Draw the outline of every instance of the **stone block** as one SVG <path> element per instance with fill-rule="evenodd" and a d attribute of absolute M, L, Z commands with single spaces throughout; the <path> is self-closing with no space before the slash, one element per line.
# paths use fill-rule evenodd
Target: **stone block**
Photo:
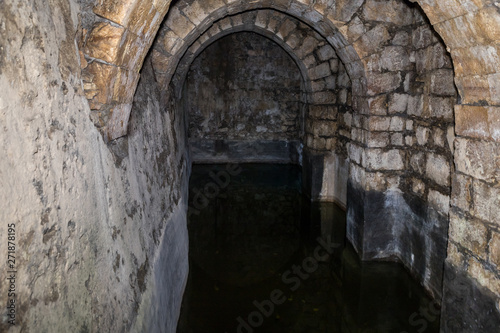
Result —
<path fill-rule="evenodd" d="M 367 146 L 370 148 L 383 148 L 388 146 L 389 144 L 389 133 L 385 132 L 370 132 L 368 133 L 367 142 Z"/>
<path fill-rule="evenodd" d="M 318 47 L 318 40 L 315 38 L 311 36 L 307 36 L 300 44 L 301 45 L 299 49 L 298 49 L 296 53 L 299 58 L 303 59 L 311 53 Z"/>
<path fill-rule="evenodd" d="M 387 1 L 373 0 L 367 0 L 363 8 L 363 15 L 366 20 L 371 21 L 377 21 L 395 24 L 401 26 L 413 24 L 413 15 L 411 9 L 405 4 L 399 1 L 391 0 Z"/>
<path fill-rule="evenodd" d="M 244 25 L 242 15 L 236 15 L 231 17 L 231 20 L 234 27 L 239 27 L 243 25 Z M 277 22 L 275 19 L 271 18 L 269 23 L 267 29 L 273 32 L 274 32 L 273 28 Z M 274 25 L 273 23 L 274 21 Z"/>
<path fill-rule="evenodd" d="M 351 128 L 352 124 L 353 117 L 351 112 L 345 112 L 343 116 L 344 125 Z"/>
<path fill-rule="evenodd" d="M 411 38 L 409 33 L 405 31 L 398 31 L 392 40 L 392 44 L 398 46 L 409 46 L 410 42 L 411 42 Z"/>
<path fill-rule="evenodd" d="M 365 131 L 362 130 L 357 128 L 353 128 L 351 131 L 351 138 L 352 140 L 360 143 L 364 143 L 366 141 L 365 138 Z"/>
<path fill-rule="evenodd" d="M 454 144 L 456 136 L 455 135 L 455 128 L 453 125 L 449 125 L 451 126 L 448 126 L 446 134 L 446 140 L 448 144 L 449 152 L 450 150 L 453 154 L 454 152 Z"/>
<path fill-rule="evenodd" d="M 311 91 L 314 92 L 321 91 L 325 90 L 326 84 L 324 80 L 319 80 L 311 82 Z"/>
<path fill-rule="evenodd" d="M 424 174 L 425 170 L 426 162 L 426 155 L 422 152 L 413 152 L 410 157 L 410 165 L 412 169 L 416 172 L 420 174 Z"/>
<path fill-rule="evenodd" d="M 370 113 L 374 115 L 387 115 L 387 95 L 383 94 L 385 95 L 381 95 L 371 98 L 368 99 L 369 109 L 370 107 Z"/>
<path fill-rule="evenodd" d="M 444 148 L 445 146 L 445 135 L 444 131 L 437 127 L 435 127 L 431 129 L 432 135 L 433 143 L 437 146 Z"/>
<path fill-rule="evenodd" d="M 291 32 L 295 30 L 297 28 L 297 24 L 296 22 L 289 19 L 286 19 L 280 26 L 277 34 L 280 38 L 285 39 L 289 36 Z"/>
<path fill-rule="evenodd" d="M 456 137 L 455 142 L 455 163 L 457 171 L 459 171 L 467 175 L 473 176 L 475 178 L 489 182 L 494 182 L 500 179 L 500 159 L 497 157 L 500 156 L 500 150 L 499 145 L 492 142 L 479 141 Z"/>
<path fill-rule="evenodd" d="M 318 1 L 313 1 L 313 8 L 317 11 L 322 15 L 324 16 L 325 15 L 332 10 L 332 6 L 331 1 L 327 0 L 316 0 Z"/>
<path fill-rule="evenodd" d="M 414 121 L 412 120 L 407 120 L 406 123 L 406 130 L 409 131 L 413 131 L 414 127 Z"/>
<path fill-rule="evenodd" d="M 422 116 L 424 110 L 423 107 L 423 97 L 422 95 L 419 95 L 415 96 L 409 96 L 408 99 L 408 107 L 407 109 L 408 115 L 421 116 Z"/>
<path fill-rule="evenodd" d="M 433 30 L 429 25 L 422 25 L 413 31 L 412 38 L 412 43 L 414 48 L 417 49 L 421 49 L 426 48 L 435 43 L 438 41 Z"/>
<path fill-rule="evenodd" d="M 363 157 L 364 153 L 364 149 L 360 146 L 357 145 L 353 143 L 350 143 L 347 145 L 349 158 L 352 162 L 353 161 L 358 164 L 361 164 L 362 162 Z"/>
<path fill-rule="evenodd" d="M 411 69 L 412 65 L 410 61 L 409 55 L 407 51 L 404 47 L 398 46 L 389 46 L 384 48 L 381 55 L 380 59 L 381 65 L 382 70 L 393 71 L 406 71 Z"/>
<path fill-rule="evenodd" d="M 155 45 L 155 47 L 160 47 L 167 53 L 173 55 L 179 51 L 185 43 L 183 39 L 182 39 L 178 36 L 173 31 L 165 29 L 162 29 L 164 30 L 160 32 L 162 34 L 161 35 L 158 41 L 158 45 Z M 209 36 L 205 35 L 203 36 L 207 37 Z"/>
<path fill-rule="evenodd" d="M 492 184 L 489 184 L 483 181 L 475 180 L 472 187 L 473 189 L 473 212 L 474 216 L 494 224 L 500 227 L 500 188 L 496 187 Z"/>
<path fill-rule="evenodd" d="M 487 107 L 479 106 L 457 105 L 455 107 L 456 132 L 458 136 L 466 136 L 480 139 L 493 140 L 500 143 L 500 107 Z"/>
<path fill-rule="evenodd" d="M 427 15 L 429 19 L 433 25 L 450 19 L 456 17 L 462 16 L 467 14 L 467 9 L 463 7 L 459 1 L 443 1 L 426 0 L 418 2 Z"/>
<path fill-rule="evenodd" d="M 353 16 L 363 4 L 364 0 L 337 0 L 336 3 L 335 10 L 327 17 L 334 22 L 336 21 L 349 22 Z"/>
<path fill-rule="evenodd" d="M 453 212 L 450 212 L 450 228 L 449 235 L 451 240 L 459 244 L 484 259 L 486 259 L 486 254 L 487 236 L 488 230 L 484 224 L 476 219 L 468 219 L 461 217 Z"/>
<path fill-rule="evenodd" d="M 359 56 L 362 59 L 370 55 L 379 51 L 383 45 L 385 45 L 390 39 L 390 35 L 387 29 L 384 25 L 380 24 L 367 32 L 356 41 L 353 45 Z"/>
<path fill-rule="evenodd" d="M 455 69 L 455 73 L 457 76 L 478 75 L 482 75 L 496 73 L 500 64 L 500 46 L 488 45 L 476 45 L 466 48 L 452 49 L 451 53 L 454 60 Z"/>
<path fill-rule="evenodd" d="M 295 50 L 299 45 L 300 45 L 301 41 L 300 37 L 293 33 L 291 34 L 290 34 L 286 40 L 286 43 L 290 48 Z M 310 67 L 308 66 L 307 66 L 305 67 Z"/>
<path fill-rule="evenodd" d="M 336 77 L 333 75 L 331 75 L 325 78 L 325 87 L 330 90 L 335 90 L 337 87 Z"/>
<path fill-rule="evenodd" d="M 323 92 L 318 92 L 312 93 L 311 100 L 312 103 L 317 104 L 335 104 L 336 100 L 336 94 L 333 92 L 329 91 L 325 91 Z"/>
<path fill-rule="evenodd" d="M 165 15 L 169 8 L 171 3 L 171 0 L 152 0 L 153 4 L 157 11 L 163 15 Z"/>
<path fill-rule="evenodd" d="M 426 188 L 425 183 L 421 180 L 416 178 L 412 178 L 411 183 L 412 181 L 412 191 L 422 197 L 424 196 Z"/>
<path fill-rule="evenodd" d="M 108 140 L 113 140 L 123 136 L 127 134 L 127 130 L 128 122 L 130 115 L 132 104 L 120 104 L 113 107 L 110 112 L 109 120 L 106 127 L 106 133 Z"/>
<path fill-rule="evenodd" d="M 152 50 L 152 56 L 151 58 L 153 67 L 155 71 L 155 73 L 167 73 L 168 70 L 170 66 L 172 58 L 169 56 L 167 56 L 160 52 L 156 50 Z"/>
<path fill-rule="evenodd" d="M 391 144 L 395 146 L 403 146 L 404 144 L 404 138 L 402 133 L 396 133 L 391 135 Z"/>
<path fill-rule="evenodd" d="M 123 27 L 114 26 L 107 22 L 100 22 L 95 24 L 87 40 L 84 50 L 85 54 L 93 58 L 100 59 L 108 63 L 117 64 L 118 54 L 120 50 L 122 41 L 126 31 Z"/>
<path fill-rule="evenodd" d="M 426 165 L 425 170 L 427 176 L 438 184 L 446 187 L 450 186 L 450 172 L 451 174 L 450 164 L 444 156 L 431 153 L 432 154 L 427 154 L 427 161 Z"/>
<path fill-rule="evenodd" d="M 111 98 L 112 103 L 128 104 L 132 104 L 133 99 L 135 92 L 140 76 L 139 72 L 127 70 L 119 68 L 112 87 L 113 87 Z"/>
<path fill-rule="evenodd" d="M 352 98 L 348 89 L 343 88 L 345 89 L 340 89 L 338 92 L 338 100 L 336 101 L 342 105 L 349 105 L 349 104 L 352 99 Z"/>
<path fill-rule="evenodd" d="M 382 68 L 381 55 L 380 53 L 374 53 L 362 59 L 361 60 L 361 61 L 368 72 L 382 72 Z"/>
<path fill-rule="evenodd" d="M 355 127 L 361 128 L 363 127 L 363 123 L 365 120 L 363 119 L 367 118 L 363 116 L 355 113 L 353 115 L 353 120 L 352 125 Z"/>
<path fill-rule="evenodd" d="M 393 91 L 400 87 L 402 82 L 402 75 L 398 72 L 391 72 L 379 74 L 372 72 L 367 74 L 367 93 L 370 95 L 375 95 L 387 92 Z"/>
<path fill-rule="evenodd" d="M 455 77 L 455 83 L 460 95 L 462 98 L 462 103 L 467 104 L 484 103 L 485 101 L 490 104 L 495 104 L 491 102 L 494 98 L 491 94 L 490 87 L 490 83 L 487 76 L 467 76 L 463 77 Z"/>
<path fill-rule="evenodd" d="M 442 186 L 449 187 L 450 185 L 450 175 L 451 171 L 449 162 L 444 156 L 432 153 L 427 154 L 426 171 L 426 175 L 432 180 L 438 184 Z"/>
<path fill-rule="evenodd" d="M 132 12 L 134 7 L 138 1 L 136 0 L 120 0 L 116 1 L 96 0 L 93 9 L 94 13 L 115 23 L 124 26 L 127 24 L 129 17 Z"/>
<path fill-rule="evenodd" d="M 223 0 L 203 0 L 205 1 L 200 1 L 200 5 L 206 13 L 211 14 L 217 10 L 220 10 L 226 8 L 227 6 L 226 2 Z"/>
<path fill-rule="evenodd" d="M 391 117 L 389 130 L 392 131 L 403 131 L 405 126 L 405 123 L 404 118 L 400 117 Z"/>
<path fill-rule="evenodd" d="M 313 68 L 308 71 L 309 77 L 312 80 L 316 80 L 327 77 L 331 75 L 330 66 L 328 62 L 323 62 L 323 63 Z"/>
<path fill-rule="evenodd" d="M 423 73 L 427 71 L 444 68 L 450 69 L 452 68 L 451 59 L 448 54 L 445 48 L 442 44 L 438 43 L 424 49 L 421 49 L 416 52 L 415 59 L 417 73 Z"/>
<path fill-rule="evenodd" d="M 333 121 L 319 120 L 320 121 L 315 121 L 313 125 L 312 132 L 315 136 L 328 137 L 334 137 L 337 129 L 337 123 Z"/>
<path fill-rule="evenodd" d="M 497 43 L 500 39 L 500 17 L 498 11 L 498 5 L 499 4 L 495 3 L 496 7 L 494 6 L 486 6 L 483 8 L 473 17 L 475 25 L 478 29 L 479 33 L 484 39 L 487 43 Z"/>
<path fill-rule="evenodd" d="M 372 116 L 367 119 L 367 124 L 364 128 L 371 131 L 388 131 L 390 127 L 391 121 L 391 117 L 386 117 Z"/>
<path fill-rule="evenodd" d="M 500 105 L 500 73 L 495 73 L 486 76 L 488 82 L 491 99 L 490 98 L 491 104 L 498 105 Z"/>
<path fill-rule="evenodd" d="M 195 29 L 195 25 L 185 16 L 184 17 L 183 13 L 175 6 L 169 10 L 167 14 L 165 24 L 178 36 L 183 40 L 189 33 Z"/>
<path fill-rule="evenodd" d="M 404 165 L 403 152 L 399 150 L 395 149 L 386 151 L 379 149 L 366 149 L 366 159 L 363 164 L 363 166 L 369 169 L 374 170 L 404 170 Z"/>
<path fill-rule="evenodd" d="M 500 295 L 500 280 L 493 271 L 489 270 L 480 262 L 473 257 L 469 258 L 469 266 L 468 271 L 469 275 L 473 278 L 478 281 L 479 284 L 485 287 L 497 295 Z M 494 320 L 498 323 L 500 323 L 498 312 L 496 310 L 496 317 Z M 489 328 L 485 331 L 494 331 L 493 327 L 497 328 L 500 326 L 496 325 Z M 488 325 L 493 320 L 489 317 Z M 478 320 L 475 318 L 475 322 Z"/>
<path fill-rule="evenodd" d="M 447 96 L 455 96 L 457 92 L 454 83 L 454 75 L 453 70 L 447 69 L 441 69 L 436 71 L 432 72 L 431 77 L 431 88 L 430 92 L 433 94 Z"/>
<path fill-rule="evenodd" d="M 257 13 L 257 14 L 255 22 L 255 26 L 265 29 L 266 29 L 270 12 L 266 10 L 259 10 Z"/>
<path fill-rule="evenodd" d="M 428 197 L 428 201 L 432 207 L 438 211 L 439 212 L 445 215 L 448 215 L 450 210 L 450 196 L 434 190 L 430 189 L 429 192 Z"/>
<path fill-rule="evenodd" d="M 317 50 L 317 54 L 319 59 L 322 61 L 326 61 L 331 59 L 332 58 L 337 58 L 335 51 L 331 46 L 327 44 Z"/>
<path fill-rule="evenodd" d="M 101 104 L 105 104 L 111 102 L 111 98 L 112 94 L 111 89 L 116 78 L 118 74 L 119 69 L 114 66 L 95 61 L 90 63 L 86 69 L 87 74 L 89 81 L 84 83 L 85 93 L 88 97 L 93 96 L 93 101 Z"/>
<path fill-rule="evenodd" d="M 500 233 L 495 231 L 491 231 L 491 239 L 489 243 L 489 254 L 488 261 L 497 267 L 497 269 L 500 269 Z"/>
<path fill-rule="evenodd" d="M 317 64 L 317 62 L 314 56 L 314 55 L 311 54 L 303 60 L 303 64 L 309 69 L 313 67 L 313 66 Z"/>
<path fill-rule="evenodd" d="M 435 26 L 436 31 L 440 34 L 445 33 L 447 37 L 447 46 L 451 49 L 473 46 L 475 43 L 474 39 L 469 38 L 465 38 L 462 36 L 473 36 L 477 35 L 477 31 L 468 15 L 463 15 L 440 23 Z"/>
<path fill-rule="evenodd" d="M 366 190 L 371 191 L 383 192 L 388 189 L 387 188 L 387 176 L 385 173 L 375 172 L 366 172 L 366 180 L 365 178 L 366 184 Z"/>
<path fill-rule="evenodd" d="M 458 249 L 457 244 L 451 240 L 448 243 L 448 254 L 447 261 L 451 263 L 455 266 L 458 267 L 463 267 L 465 263 L 466 262 L 465 257 L 462 252 Z"/>
<path fill-rule="evenodd" d="M 323 119 L 324 115 L 327 113 L 328 107 L 324 105 L 310 105 L 309 108 L 309 117 L 313 118 L 314 119 Z"/>
<path fill-rule="evenodd" d="M 365 25 L 361 21 L 358 16 L 356 16 L 350 21 L 348 26 L 347 29 L 347 36 L 349 40 L 354 42 L 355 41 L 365 33 L 366 33 L 366 29 Z"/>
<path fill-rule="evenodd" d="M 425 146 L 428 142 L 430 134 L 430 129 L 426 127 L 418 126 L 416 129 L 415 133 L 418 145 Z"/>
<path fill-rule="evenodd" d="M 142 37 L 142 36 L 147 34 L 151 36 L 156 35 L 157 29 L 156 29 L 162 21 L 162 16 L 156 9 L 153 5 L 152 0 L 142 0 L 138 1 L 135 7 L 130 15 L 130 17 L 126 25 L 127 28 L 135 34 Z"/>
<path fill-rule="evenodd" d="M 337 82 L 339 87 L 345 87 L 349 88 L 350 86 L 350 78 L 347 72 L 345 71 L 340 71 L 340 69 L 338 73 Z M 333 70 L 332 68 L 332 73 L 336 73 Z M 353 91 L 354 89 L 354 81 L 353 83 Z M 329 62 L 332 64 L 333 60 Z M 343 67 L 338 67 L 341 68 Z"/>
<path fill-rule="evenodd" d="M 230 17 L 225 17 L 225 18 L 219 21 L 219 25 L 222 31 L 225 31 L 233 28 L 233 22 L 232 22 Z"/>
<path fill-rule="evenodd" d="M 313 139 L 312 144 L 310 147 L 317 150 L 324 150 L 326 147 L 326 141 L 324 138 L 318 137 L 315 136 Z"/>
<path fill-rule="evenodd" d="M 127 31 L 125 35 L 118 53 L 116 63 L 121 67 L 127 68 L 127 69 L 138 72 L 141 70 L 144 59 L 147 55 L 148 49 L 145 41 L 138 37 L 134 34 Z"/>
<path fill-rule="evenodd" d="M 389 100 L 388 109 L 389 113 L 404 113 L 407 109 L 409 99 L 409 95 L 403 94 L 399 94 L 395 93 L 390 95 Z"/>

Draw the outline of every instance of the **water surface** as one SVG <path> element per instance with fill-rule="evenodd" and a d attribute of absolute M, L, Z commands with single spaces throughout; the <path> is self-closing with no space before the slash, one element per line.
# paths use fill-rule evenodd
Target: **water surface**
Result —
<path fill-rule="evenodd" d="M 360 262 L 354 250 L 345 240 L 345 212 L 333 203 L 311 203 L 301 195 L 300 167 L 287 165 L 242 164 L 238 165 L 194 165 L 190 183 L 190 205 L 188 223 L 190 242 L 190 273 L 184 297 L 177 333 L 262 332 L 285 333 L 366 333 L 439 332 L 439 310 L 399 264 L 384 262 Z"/>

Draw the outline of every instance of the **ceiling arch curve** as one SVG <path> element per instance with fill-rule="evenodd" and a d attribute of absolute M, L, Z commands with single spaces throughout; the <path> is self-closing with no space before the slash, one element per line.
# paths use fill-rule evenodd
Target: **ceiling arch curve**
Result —
<path fill-rule="evenodd" d="M 240 32 L 255 32 L 273 41 L 288 53 L 297 65 L 301 74 L 305 87 L 305 92 L 311 94 L 322 89 L 312 86 L 311 80 L 334 75 L 328 63 L 332 58 L 338 59 L 334 50 L 323 37 L 307 27 L 294 18 L 273 10 L 260 10 L 252 11 L 228 17 L 215 24 L 217 28 L 207 31 L 199 37 L 185 53 L 179 63 L 173 76 L 173 82 L 177 92 L 179 93 L 190 66 L 196 57 L 211 44 L 229 34 Z M 159 65 L 163 63 L 168 63 L 167 57 L 154 49 L 153 63 Z M 277 33 L 271 30 L 267 23 L 269 19 L 282 21 L 282 29 Z M 309 41 L 304 45 L 298 45 L 299 38 Z M 163 73 L 159 72 L 156 77 L 168 77 Z M 248 20 L 249 16 L 256 19 Z M 321 68 L 317 67 L 323 64 Z M 161 85 L 165 86 L 165 82 Z"/>
<path fill-rule="evenodd" d="M 323 35 L 334 48 L 344 63 L 353 81 L 353 92 L 364 91 L 370 80 L 367 56 L 381 45 L 367 43 L 373 22 L 404 26 L 409 17 L 406 2 L 399 0 L 384 1 L 310 0 L 263 0 L 251 2 L 239 0 L 214 0 L 206 1 L 180 0 L 169 10 L 171 0 L 130 0 L 117 2 L 109 0 L 97 0 L 94 11 L 102 20 L 95 24 L 82 45 L 82 62 L 85 94 L 93 111 L 92 117 L 97 126 L 101 128 L 109 140 L 125 134 L 133 97 L 144 58 L 152 44 L 163 19 L 168 10 L 166 25 L 171 33 L 167 37 L 173 47 L 168 50 L 180 60 L 177 51 L 186 51 L 202 32 L 206 30 L 216 21 L 224 17 L 250 10 L 268 8 L 278 10 L 299 19 Z M 429 0 L 411 0 L 420 5 L 433 26 L 443 39 L 452 56 L 455 69 L 455 80 L 463 105 L 485 105 L 498 107 L 500 103 L 500 48 L 497 43 L 500 38 L 500 11 L 493 1 L 483 0 L 458 2 L 454 0 L 433 1 Z M 460 124 L 460 120 L 467 117 L 458 117 L 459 127 L 467 131 L 473 125 L 469 122 Z M 471 108 L 457 108 L 459 114 L 479 111 Z M 491 137 L 491 133 L 484 132 L 484 136 Z M 377 32 L 384 35 L 383 28 Z"/>

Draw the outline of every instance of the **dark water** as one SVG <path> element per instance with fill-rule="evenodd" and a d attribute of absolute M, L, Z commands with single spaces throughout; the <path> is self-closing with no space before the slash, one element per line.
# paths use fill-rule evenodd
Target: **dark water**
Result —
<path fill-rule="evenodd" d="M 190 272 L 177 333 L 271 332 L 276 333 L 326 333 L 341 332 L 348 333 L 439 332 L 439 311 L 433 303 L 400 265 L 386 262 L 360 262 L 355 252 L 345 240 L 345 212 L 332 203 L 312 204 L 302 197 L 300 190 L 300 168 L 293 166 L 277 165 L 244 164 L 240 165 L 194 165 L 190 186 L 190 208 L 188 222 L 190 241 Z"/>

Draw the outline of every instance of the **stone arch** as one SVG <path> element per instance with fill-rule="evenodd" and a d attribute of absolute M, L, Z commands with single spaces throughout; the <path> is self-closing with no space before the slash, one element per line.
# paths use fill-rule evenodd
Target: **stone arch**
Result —
<path fill-rule="evenodd" d="M 460 98 L 455 107 L 455 131 L 453 159 L 455 167 L 452 177 L 449 228 L 449 238 L 444 278 L 442 326 L 443 331 L 484 331 L 498 326 L 500 316 L 498 312 L 483 315 L 480 304 L 497 304 L 500 297 L 499 266 L 500 231 L 491 225 L 498 226 L 499 210 L 491 207 L 500 207 L 500 191 L 498 190 L 500 145 L 500 46 L 500 11 L 497 1 L 440 1 L 412 0 L 420 5 L 436 31 L 440 35 L 452 57 L 454 66 L 454 79 Z M 475 243 L 476 232 L 481 234 L 482 242 Z M 459 321 L 452 318 L 461 317 Z"/>
<path fill-rule="evenodd" d="M 172 82 L 176 88 L 175 92 L 179 93 L 190 66 L 196 57 L 204 51 L 209 45 L 226 36 L 234 33 L 243 32 L 253 32 L 263 36 L 271 40 L 281 47 L 295 62 L 301 74 L 306 90 L 309 94 L 312 90 L 309 77 L 308 69 L 303 60 L 298 57 L 297 55 L 289 45 L 285 43 L 283 39 L 279 38 L 275 34 L 264 28 L 255 25 L 250 26 L 241 20 L 239 25 L 220 25 L 222 30 L 216 31 L 213 35 L 207 31 L 199 37 L 199 38 L 187 51 L 181 59 L 173 77 Z M 153 61 L 159 57 L 158 51 L 154 50 L 153 53 Z"/>
<path fill-rule="evenodd" d="M 412 0 L 420 5 L 426 14 L 434 28 L 443 39 L 453 59 L 455 67 L 455 81 L 462 99 L 462 104 L 484 104 L 496 106 L 500 105 L 500 48 L 497 43 L 500 38 L 500 9 L 494 1 L 468 1 L 460 2 L 447 0 L 438 2 L 434 1 Z M 462 109 L 458 108 L 457 114 L 462 113 Z M 468 112 L 474 113 L 470 108 Z M 479 125 L 476 123 L 468 125 Z"/>
<path fill-rule="evenodd" d="M 91 118 L 96 126 L 100 128 L 106 140 L 110 140 L 125 135 L 133 99 L 139 78 L 139 71 L 161 23 L 169 8 L 171 0 L 135 0 L 119 1 L 97 0 L 93 12 L 102 19 L 95 23 L 82 42 L 81 48 L 83 80 L 85 93 L 92 111 Z"/>
<path fill-rule="evenodd" d="M 163 48 L 156 49 L 165 56 L 161 61 L 161 69 L 158 73 L 161 80 L 160 85 L 168 85 L 181 58 L 192 46 L 196 47 L 197 38 L 205 33 L 214 34 L 226 29 L 231 24 L 228 17 L 256 9 L 263 10 L 268 9 L 283 13 L 307 25 L 331 44 L 348 70 L 349 74 L 353 77 L 359 78 L 359 82 L 356 86 L 359 90 L 360 95 L 364 93 L 364 71 L 355 50 L 331 22 L 327 20 L 315 9 L 294 1 L 294 5 L 290 5 L 280 2 L 276 2 L 272 4 L 256 2 L 252 3 L 236 1 L 225 10 L 212 9 L 211 13 L 202 12 L 196 2 L 191 3 L 194 8 L 187 6 L 188 1 L 179 1 L 172 9 L 159 33 L 160 37 L 156 45 L 163 45 Z M 265 27 L 283 40 L 286 36 L 281 36 L 280 31 L 275 31 L 276 25 Z M 265 16 L 255 18 L 260 26 L 267 25 Z M 174 28 L 180 21 L 184 22 L 180 25 L 185 29 Z M 197 27 L 194 22 L 199 23 Z"/>
<path fill-rule="evenodd" d="M 273 8 L 290 14 L 300 19 L 306 18 L 305 21 L 316 28 L 321 33 L 328 34 L 327 40 L 334 46 L 352 77 L 362 77 L 364 72 L 355 51 L 327 17 L 331 6 L 326 4 L 320 4 L 312 6 L 295 1 L 276 1 L 271 4 L 265 1 L 261 2 L 249 3 L 242 1 L 234 1 L 227 4 L 223 1 L 198 2 L 192 1 L 179 1 L 169 12 L 165 24 L 174 27 L 166 37 L 170 46 L 169 50 L 178 49 L 185 51 L 191 44 L 197 30 L 203 30 L 210 26 L 214 21 L 228 15 L 257 8 Z M 85 56 L 90 62 L 84 70 L 84 83 L 86 95 L 93 111 L 92 118 L 97 126 L 101 128 L 106 138 L 111 140 L 126 134 L 127 123 L 134 91 L 138 80 L 138 74 L 127 69 L 109 63 L 103 59 L 93 58 L 100 53 L 96 51 Z M 114 27 L 115 23 L 98 24 L 89 35 L 85 44 L 85 53 L 100 49 L 107 44 L 113 49 L 117 59 L 120 59 L 121 55 L 133 53 L 133 42 L 125 42 L 124 36 L 128 30 Z M 99 7 L 108 8 L 102 16 L 105 17 L 106 12 L 116 21 L 129 22 L 131 15 L 121 7 L 116 10 L 118 18 L 113 18 L 111 14 L 113 5 L 103 2 Z M 131 60 L 130 67 L 139 68 L 144 59 L 144 53 L 140 52 L 141 56 Z M 358 89 L 363 90 L 365 81 L 361 78 L 352 85 Z M 340 11 L 336 14 L 344 17 L 358 8 L 352 8 L 348 11 Z M 142 50 L 147 50 L 151 44 L 149 38 L 141 44 Z M 122 4 L 131 8 L 135 8 L 135 2 Z M 154 19 L 155 27 L 146 31 L 156 31 L 158 22 Z M 134 41 L 138 40 L 130 37 Z"/>
<path fill-rule="evenodd" d="M 339 60 L 333 47 L 319 34 L 295 18 L 284 13 L 269 9 L 258 9 L 226 17 L 217 21 L 195 41 L 184 54 L 178 65 L 174 74 L 170 74 L 178 92 L 182 87 L 183 78 L 187 72 L 190 63 L 206 46 L 222 36 L 239 31 L 252 31 L 263 35 L 278 43 L 296 62 L 301 70 L 305 85 L 303 102 L 308 111 L 304 111 L 305 117 L 304 141 L 306 146 L 317 153 L 324 154 L 332 150 L 339 150 L 346 151 L 345 143 L 346 139 L 339 140 L 337 130 L 343 126 L 345 109 L 339 112 L 340 104 L 351 105 L 351 84 L 343 64 Z M 162 48 L 155 44 L 152 54 L 153 63 L 157 66 L 156 78 L 164 78 L 158 85 L 166 90 L 165 73 L 168 67 L 161 67 L 164 65 L 168 66 L 170 58 Z M 321 187 L 316 190 L 323 200 L 327 198 L 326 189 L 320 195 Z M 333 189 L 329 189 L 329 199 L 333 199 L 332 195 Z M 340 132 L 345 136 L 350 130 L 346 129 Z M 300 39 L 305 41 L 303 45 L 299 43 Z M 338 97 L 335 93 L 334 89 L 338 89 Z"/>
<path fill-rule="evenodd" d="M 404 76 L 411 54 L 399 52 L 396 35 L 398 26 L 411 27 L 414 23 L 415 11 L 402 1 L 341 1 L 334 3 L 330 1 L 299 1 L 293 0 L 248 2 L 244 1 L 225 1 L 221 0 L 203 1 L 182 0 L 172 6 L 161 29 L 152 52 L 152 60 L 156 78 L 161 88 L 168 86 L 183 56 L 198 47 L 199 37 L 206 32 L 209 37 L 222 31 L 226 24 L 232 24 L 231 16 L 254 10 L 276 10 L 297 19 L 325 38 L 341 59 L 351 79 L 353 96 L 352 113 L 346 113 L 345 117 L 348 126 L 344 133 L 349 142 L 350 178 L 359 189 L 365 192 L 373 190 L 383 192 L 390 188 L 397 188 L 406 167 L 406 150 L 404 136 L 406 125 L 397 116 L 389 115 L 389 103 L 395 102 L 398 89 L 406 89 L 405 83 L 412 81 L 412 76 Z M 392 244 L 387 243 L 387 249 L 362 248 L 365 236 L 357 234 L 354 222 L 350 236 L 360 253 L 369 253 L 364 259 L 399 255 Z M 256 16 L 255 21 L 266 27 L 270 27 L 271 19 L 265 16 Z M 364 221 L 366 208 L 364 197 L 359 200 L 364 206 L 354 209 L 364 212 L 354 220 Z M 112 113 L 110 120 L 97 117 L 98 123 L 112 124 L 118 113 Z M 377 148 L 378 140 L 390 140 L 389 148 Z M 383 63 L 380 58 L 387 55 L 391 56 L 395 63 Z M 112 139 L 126 132 L 108 132 L 108 137 Z M 127 121 L 120 121 L 121 129 L 126 129 Z M 407 103 L 400 112 L 408 112 Z M 280 26 L 272 31 L 278 36 Z M 395 173 L 394 177 L 387 177 L 387 173 Z M 135 85 L 137 81 L 132 80 L 131 85 Z"/>

